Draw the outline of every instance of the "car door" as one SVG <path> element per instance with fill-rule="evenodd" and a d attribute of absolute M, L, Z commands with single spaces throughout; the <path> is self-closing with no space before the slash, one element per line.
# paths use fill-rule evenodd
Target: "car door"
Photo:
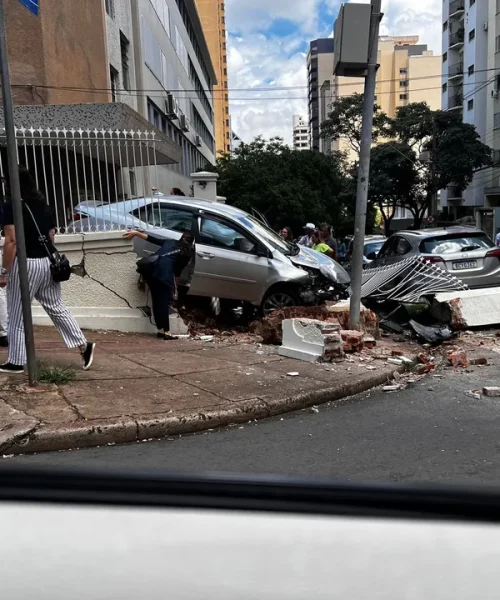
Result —
<path fill-rule="evenodd" d="M 411 251 L 411 244 L 403 236 L 393 235 L 384 245 L 381 249 L 377 258 L 372 264 L 372 266 L 389 266 L 405 258 Z"/>
<path fill-rule="evenodd" d="M 190 293 L 196 295 L 242 300 L 256 304 L 260 303 L 267 288 L 267 283 L 271 269 L 270 261 L 267 255 L 267 251 L 261 243 L 247 231 L 232 221 L 218 215 L 204 213 L 199 215 L 197 221 L 198 229 L 196 237 L 196 277 L 192 281 Z"/>

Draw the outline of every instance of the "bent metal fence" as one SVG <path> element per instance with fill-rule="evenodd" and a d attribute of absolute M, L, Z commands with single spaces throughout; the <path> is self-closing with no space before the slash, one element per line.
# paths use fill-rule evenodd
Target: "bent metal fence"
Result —
<path fill-rule="evenodd" d="M 55 216 L 58 233 L 71 233 L 75 231 L 75 219 L 80 220 L 79 205 L 84 201 L 91 210 L 102 209 L 120 201 L 152 196 L 152 187 L 159 188 L 155 133 L 150 131 L 30 128 L 16 128 L 18 161 L 29 169 L 36 181 L 37 186 L 44 195 Z M 3 201 L 6 195 L 6 190 L 4 178 L 8 172 L 6 156 L 6 143 L 5 130 L 0 128 L 0 175 L 2 179 L 1 191 Z M 93 225 L 87 225 L 87 231 L 105 231 L 126 229 L 126 220 L 110 218 Z"/>

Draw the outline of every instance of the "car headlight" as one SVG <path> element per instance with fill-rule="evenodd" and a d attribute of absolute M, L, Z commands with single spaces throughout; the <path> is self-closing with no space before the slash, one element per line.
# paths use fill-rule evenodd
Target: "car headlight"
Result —
<path fill-rule="evenodd" d="M 333 265 L 321 264 L 320 267 L 320 271 L 323 276 L 332 281 L 336 283 L 338 283 L 338 275 L 336 271 L 335 270 L 333 263 L 331 264 Z"/>

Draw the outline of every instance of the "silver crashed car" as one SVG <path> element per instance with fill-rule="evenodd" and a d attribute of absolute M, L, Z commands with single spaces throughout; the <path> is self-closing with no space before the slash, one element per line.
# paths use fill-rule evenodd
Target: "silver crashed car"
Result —
<path fill-rule="evenodd" d="M 264 314 L 276 309 L 296 305 L 315 305 L 326 299 L 346 298 L 350 279 L 346 271 L 334 260 L 311 249 L 286 242 L 258 218 L 232 206 L 189 197 L 158 195 L 148 198 L 139 198 L 111 204 L 81 203 L 75 208 L 75 218 L 67 232 L 123 230 L 128 227 L 149 231 L 157 236 L 176 239 L 187 229 L 193 232 L 196 242 L 196 263 L 190 289 L 191 295 L 221 298 L 242 301 L 259 307 Z M 143 256 L 156 250 L 155 246 L 136 238 L 135 248 L 138 255 Z"/>

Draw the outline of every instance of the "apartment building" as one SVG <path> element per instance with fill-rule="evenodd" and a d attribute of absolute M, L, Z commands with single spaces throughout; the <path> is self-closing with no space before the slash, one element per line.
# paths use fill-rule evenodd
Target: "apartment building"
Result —
<path fill-rule="evenodd" d="M 376 102 L 387 115 L 394 117 L 398 108 L 414 102 L 425 102 L 434 110 L 441 109 L 441 70 L 442 60 L 440 56 L 434 56 L 433 51 L 428 50 L 427 45 L 419 44 L 419 36 L 381 36 L 379 40 L 378 60 L 379 68 L 377 73 L 376 94 Z M 333 100 L 356 93 L 363 93 L 364 85 L 364 79 L 343 77 L 333 77 L 332 84 L 333 91 L 331 95 Z M 333 149 L 348 152 L 351 160 L 357 159 L 344 139 L 333 142 Z"/>
<path fill-rule="evenodd" d="M 500 152 L 500 63 L 500 0 L 443 0 L 443 55 L 442 70 L 444 82 L 442 88 L 442 105 L 444 110 L 456 111 L 466 123 L 474 124 L 483 142 L 493 148 L 495 162 L 499 164 Z M 474 214 L 478 225 L 493 236 L 500 224 L 500 169 L 495 167 L 477 173 L 469 188 L 462 191 L 451 186 L 440 194 L 442 209 L 455 218 Z"/>
<path fill-rule="evenodd" d="M 293 115 L 293 148 L 297 150 L 304 150 L 309 149 L 309 129 L 308 124 L 306 120 L 303 116 L 297 115 Z"/>
<path fill-rule="evenodd" d="M 159 176 L 160 191 L 169 192 L 172 187 L 178 187 L 186 194 L 190 193 L 191 185 L 190 174 L 215 162 L 215 121 L 213 91 L 217 79 L 195 0 L 132 0 L 132 18 L 134 37 L 133 47 L 135 62 L 137 88 L 144 91 L 138 97 L 138 111 L 167 136 L 182 148 L 182 157 L 179 163 L 161 169 Z"/>
<path fill-rule="evenodd" d="M 19 105 L 59 105 L 52 112 L 56 117 L 46 124 L 61 122 L 57 115 L 64 113 L 68 129 L 79 120 L 77 105 L 94 103 L 98 128 L 123 127 L 133 121 L 139 129 L 157 128 L 162 132 L 170 152 L 156 171 L 160 190 L 167 192 L 174 186 L 189 194 L 191 186 L 190 174 L 215 160 L 215 126 L 213 90 L 217 78 L 194 0 L 87 0 L 80 2 L 45 0 L 36 15 L 17 0 L 6 0 L 5 4 L 10 63 L 15 103 Z M 123 105 L 132 110 L 130 114 L 120 109 Z M 111 108 L 110 103 L 116 103 L 116 111 Z M 46 120 L 48 111 L 43 111 Z"/>
<path fill-rule="evenodd" d="M 215 122 L 216 150 L 217 156 L 220 152 L 231 153 L 231 132 L 228 91 L 227 37 L 226 28 L 225 5 L 224 0 L 195 0 L 216 75 L 218 81 L 214 87 L 214 104 Z"/>
<path fill-rule="evenodd" d="M 321 95 L 321 90 L 325 81 L 331 81 L 333 74 L 334 52 L 334 43 L 332 38 L 314 40 L 310 42 L 307 58 L 308 80 L 308 101 L 309 123 L 309 147 L 313 150 L 320 151 L 321 147 L 320 129 L 321 123 L 321 115 L 326 113 L 327 108 L 323 103 L 324 101 Z"/>

